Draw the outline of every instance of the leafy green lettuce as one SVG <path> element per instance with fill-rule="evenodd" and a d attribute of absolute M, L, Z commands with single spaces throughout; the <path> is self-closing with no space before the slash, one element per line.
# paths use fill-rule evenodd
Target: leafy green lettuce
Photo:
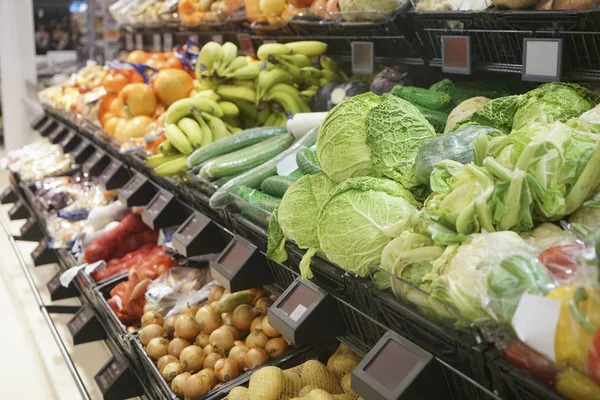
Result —
<path fill-rule="evenodd" d="M 417 108 L 407 101 L 392 95 L 384 95 L 382 103 L 370 110 L 366 123 L 367 135 L 367 143 L 370 148 L 373 165 L 377 172 L 400 183 L 407 189 L 411 189 L 419 184 L 415 175 L 415 160 L 419 149 L 426 140 L 436 136 L 434 129 Z"/>
<path fill-rule="evenodd" d="M 368 272 L 368 266 L 379 262 L 383 248 L 403 230 L 406 221 L 419 205 L 410 192 L 394 181 L 382 178 L 364 177 L 348 179 L 336 187 L 329 198 L 323 206 L 319 214 L 317 230 L 320 247 L 327 257 L 344 269 L 355 273 L 360 276 L 366 276 Z"/>

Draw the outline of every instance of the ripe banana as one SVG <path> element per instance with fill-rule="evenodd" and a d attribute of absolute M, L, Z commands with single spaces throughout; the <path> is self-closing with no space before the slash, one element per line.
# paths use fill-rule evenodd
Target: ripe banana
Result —
<path fill-rule="evenodd" d="M 203 74 L 210 74 L 213 69 L 218 67 L 223 58 L 223 49 L 221 45 L 216 42 L 212 41 L 205 44 L 200 51 L 198 57 L 196 68 L 196 76 L 199 76 Z M 200 75 L 198 74 L 198 70 L 200 70 Z"/>
<path fill-rule="evenodd" d="M 177 154 L 178 152 L 167 139 L 166 141 L 162 142 L 158 147 L 159 152 L 164 155 L 170 155 Z"/>
<path fill-rule="evenodd" d="M 283 83 L 278 83 L 270 88 L 265 94 L 265 97 L 267 97 L 274 93 L 283 92 L 295 97 L 299 96 L 299 93 L 297 89 L 289 84 Z"/>
<path fill-rule="evenodd" d="M 217 87 L 217 83 L 215 79 L 211 77 L 201 77 L 200 75 L 196 75 L 197 79 L 194 83 L 194 89 L 199 92 L 206 90 L 213 90 Z"/>
<path fill-rule="evenodd" d="M 201 115 L 205 119 L 213 134 L 213 140 L 216 141 L 223 138 L 230 136 L 230 134 L 225 124 L 221 119 L 204 112 L 202 112 Z"/>
<path fill-rule="evenodd" d="M 321 76 L 321 70 L 318 69 L 313 67 L 305 67 L 300 69 L 300 75 L 303 81 L 310 82 L 318 82 L 318 81 Z"/>
<path fill-rule="evenodd" d="M 300 41 L 296 42 L 285 43 L 285 46 L 292 51 L 292 54 L 302 54 L 306 56 L 315 56 L 320 55 L 326 52 L 327 48 L 327 44 L 323 42 L 315 41 Z"/>
<path fill-rule="evenodd" d="M 255 90 L 256 88 L 255 84 L 255 80 L 235 79 L 232 83 L 233 86 L 237 86 L 249 88 Z"/>
<path fill-rule="evenodd" d="M 288 72 L 295 80 L 299 80 L 300 78 L 300 68 L 297 66 L 277 56 L 273 56 L 273 61 L 277 64 L 279 68 L 274 68 L 277 69 L 282 69 Z"/>
<path fill-rule="evenodd" d="M 273 123 L 273 126 L 286 126 L 287 124 L 288 119 L 288 115 L 284 112 L 275 112 L 276 117 Z"/>
<path fill-rule="evenodd" d="M 279 68 L 276 68 L 270 71 L 263 71 L 259 74 L 257 82 L 257 99 L 260 100 L 269 89 L 275 85 L 279 83 L 283 83 L 292 84 L 294 80 L 291 74 L 284 70 Z"/>
<path fill-rule="evenodd" d="M 302 54 L 294 54 L 292 55 L 280 55 L 279 57 L 284 60 L 297 66 L 301 68 L 303 67 L 307 67 L 312 66 L 312 62 L 311 62 L 310 58 Z"/>
<path fill-rule="evenodd" d="M 263 69 L 261 63 L 254 63 L 238 69 L 237 69 L 231 73 L 227 76 L 228 78 L 245 79 L 255 79 Z"/>
<path fill-rule="evenodd" d="M 325 86 L 330 83 L 326 78 L 322 77 L 319 80 L 319 86 L 321 87 Z"/>
<path fill-rule="evenodd" d="M 248 66 L 248 61 L 246 57 L 244 56 L 238 56 L 224 69 L 221 71 L 224 73 L 219 73 L 219 75 L 224 76 L 226 76 L 238 70 L 247 66 Z"/>
<path fill-rule="evenodd" d="M 203 139 L 203 133 L 198 123 L 193 119 L 188 117 L 184 117 L 178 121 L 177 126 L 187 137 L 190 142 L 194 148 L 201 146 Z"/>
<path fill-rule="evenodd" d="M 259 60 L 263 61 L 267 59 L 269 55 L 281 54 L 285 55 L 289 55 L 294 54 L 294 51 L 283 44 L 277 43 L 268 43 L 260 46 L 257 52 L 257 56 Z"/>
<path fill-rule="evenodd" d="M 272 112 L 266 120 L 265 119 L 264 126 L 275 126 L 275 122 L 276 123 L 278 118 L 278 114 L 280 114 L 280 112 Z"/>
<path fill-rule="evenodd" d="M 170 161 L 164 163 L 158 166 L 154 169 L 154 173 L 158 176 L 171 176 L 176 175 L 185 171 L 187 166 L 187 156 L 183 155 L 179 155 L 174 159 Z"/>
<path fill-rule="evenodd" d="M 182 156 L 180 152 L 175 154 L 167 155 L 162 154 L 158 154 L 154 155 L 148 157 L 145 162 L 145 166 L 149 167 L 150 168 L 155 168 L 165 163 L 176 159 Z"/>
<path fill-rule="evenodd" d="M 242 131 L 242 129 L 238 127 L 233 126 L 228 124 L 227 122 L 223 121 L 223 122 L 225 125 L 230 134 L 233 134 Z"/>
<path fill-rule="evenodd" d="M 259 126 L 263 126 L 272 113 L 269 107 L 264 107 L 263 110 L 259 111 L 256 116 L 256 124 Z"/>
<path fill-rule="evenodd" d="M 299 97 L 306 102 L 310 103 L 318 91 L 319 87 L 317 86 L 311 86 L 311 87 L 307 89 L 300 92 L 299 93 Z"/>
<path fill-rule="evenodd" d="M 183 154 L 188 155 L 193 152 L 193 148 L 190 142 L 185 134 L 175 125 L 175 124 L 171 123 L 166 125 L 165 130 L 165 136 L 177 150 Z"/>
<path fill-rule="evenodd" d="M 224 115 L 224 117 L 236 117 L 239 115 L 240 111 L 239 109 L 234 103 L 226 101 L 224 101 L 219 103 L 219 104 L 223 111 Z"/>
<path fill-rule="evenodd" d="M 208 98 L 196 95 L 195 97 L 182 99 L 175 101 L 168 109 L 165 118 L 165 124 L 175 124 L 183 117 L 190 115 L 192 107 L 219 117 L 223 116 L 223 111 L 216 102 Z"/>
<path fill-rule="evenodd" d="M 220 63 L 221 68 L 227 68 L 234 59 L 236 58 L 238 50 L 237 46 L 231 42 L 227 42 L 222 45 L 222 49 L 223 55 L 222 60 Z"/>
<path fill-rule="evenodd" d="M 249 101 L 253 103 L 256 101 L 256 92 L 254 89 L 229 85 L 220 85 L 217 89 L 217 94 L 226 100 L 235 102 L 235 100 L 240 100 Z"/>
<path fill-rule="evenodd" d="M 278 103 L 284 108 L 287 113 L 295 114 L 305 112 L 300 104 L 303 103 L 300 99 L 296 98 L 288 93 L 284 92 L 270 92 L 264 96 L 264 100 L 269 101 L 273 101 Z"/>
<path fill-rule="evenodd" d="M 207 90 L 204 90 L 200 92 L 197 93 L 194 97 L 198 96 L 199 97 L 204 97 L 214 101 L 217 101 L 221 98 L 211 89 Z"/>
<path fill-rule="evenodd" d="M 200 145 L 202 147 L 207 145 L 213 142 L 213 135 L 211 130 L 206 121 L 202 118 L 201 111 L 192 109 L 192 115 L 200 127 L 202 131 L 202 141 Z"/>
<path fill-rule="evenodd" d="M 329 70 L 335 72 L 337 72 L 339 69 L 338 65 L 334 60 L 329 57 L 322 55 L 320 57 L 320 64 L 323 70 L 324 69 Z"/>

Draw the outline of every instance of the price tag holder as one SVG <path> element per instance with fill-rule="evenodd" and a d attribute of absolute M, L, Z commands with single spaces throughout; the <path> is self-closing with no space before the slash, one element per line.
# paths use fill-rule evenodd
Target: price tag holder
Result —
<path fill-rule="evenodd" d="M 158 192 L 146 207 L 142 213 L 142 221 L 148 226 L 154 230 L 160 229 L 181 224 L 186 218 L 182 207 L 174 197 L 172 194 L 164 190 L 159 190 Z"/>
<path fill-rule="evenodd" d="M 90 305 L 84 304 L 67 324 L 69 330 L 73 338 L 73 342 L 75 345 L 108 339 L 106 333 Z"/>
<path fill-rule="evenodd" d="M 171 51 L 173 48 L 173 34 L 171 33 L 164 33 L 162 39 L 163 51 L 166 52 Z"/>
<path fill-rule="evenodd" d="M 364 74 L 369 75 L 373 74 L 374 68 L 374 42 L 352 42 L 351 47 L 352 71 L 353 74 Z"/>
<path fill-rule="evenodd" d="M 135 36 L 135 49 L 138 50 L 142 50 L 144 49 L 144 45 L 143 34 L 139 33 L 136 33 Z"/>
<path fill-rule="evenodd" d="M 442 71 L 446 73 L 469 75 L 471 74 L 471 40 L 470 36 L 444 36 L 441 37 L 442 59 Z"/>
<path fill-rule="evenodd" d="M 215 260 L 210 262 L 211 271 L 213 278 L 229 291 L 234 292 L 266 285 L 274 282 L 274 278 L 268 266 L 266 258 L 255 245 L 236 235 Z"/>
<path fill-rule="evenodd" d="M 99 176 L 106 167 L 107 167 L 110 160 L 109 156 L 103 151 L 97 148 L 96 150 L 85 162 L 82 166 L 82 171 L 92 176 Z"/>
<path fill-rule="evenodd" d="M 162 50 L 161 43 L 161 34 L 159 33 L 153 33 L 152 36 L 152 48 L 154 52 L 159 52 Z"/>
<path fill-rule="evenodd" d="M 59 271 L 47 284 L 47 287 L 50 294 L 51 300 L 54 301 L 71 298 L 78 297 L 79 293 L 73 282 L 72 282 L 65 288 L 60 281 L 60 277 L 63 271 Z"/>
<path fill-rule="evenodd" d="M 157 189 L 146 177 L 138 173 L 137 173 L 119 190 L 118 194 L 119 200 L 128 207 L 142 206 L 146 206 L 152 199 L 156 195 Z"/>
<path fill-rule="evenodd" d="M 30 216 L 26 221 L 24 225 L 20 229 L 20 235 L 14 239 L 25 241 L 30 241 L 37 242 L 43 239 L 43 234 L 35 218 Z"/>
<path fill-rule="evenodd" d="M 82 164 L 93 154 L 95 150 L 95 146 L 88 140 L 84 139 L 73 151 L 71 154 L 74 158 L 77 164 Z"/>
<path fill-rule="evenodd" d="M 339 308 L 334 298 L 318 286 L 309 281 L 297 278 L 273 304 L 269 309 L 268 318 L 270 324 L 286 338 L 296 345 L 300 345 L 328 339 L 341 335 L 344 331 L 344 327 Z"/>
<path fill-rule="evenodd" d="M 351 386 L 353 391 L 365 399 L 382 400 L 442 399 L 451 398 L 450 394 L 445 384 L 432 384 L 432 382 L 445 382 L 441 365 L 432 355 L 394 332 L 388 331 L 362 360 L 352 373 Z"/>
<path fill-rule="evenodd" d="M 68 131 L 66 127 L 62 125 L 58 124 L 55 129 L 50 132 L 47 136 L 51 143 L 55 144 L 59 143 L 65 138 L 68 133 Z"/>
<path fill-rule="evenodd" d="M 61 147 L 63 147 L 63 151 L 66 153 L 69 153 L 73 151 L 81 142 L 81 138 L 77 136 L 76 132 L 74 131 L 69 131 L 69 132 L 60 143 Z"/>
<path fill-rule="evenodd" d="M 18 201 L 18 197 L 14 190 L 10 187 L 7 187 L 2 194 L 0 200 L 0 204 L 7 204 L 14 203 Z"/>
<path fill-rule="evenodd" d="M 205 254 L 221 253 L 231 238 L 229 234 L 222 228 L 209 218 L 198 212 L 194 212 L 176 231 L 172 238 L 172 244 L 176 251 L 186 257 L 193 257 Z"/>
<path fill-rule="evenodd" d="M 109 361 L 103 366 L 95 376 L 95 380 L 102 393 L 105 400 L 125 399 L 139 397 L 144 394 L 143 390 L 138 380 L 122 357 L 113 355 Z"/>
<path fill-rule="evenodd" d="M 12 220 L 24 219 L 29 217 L 30 213 L 26 206 L 19 200 L 14 205 L 9 211 L 9 219 Z"/>
<path fill-rule="evenodd" d="M 44 137 L 48 136 L 59 124 L 54 120 L 53 119 L 49 119 L 39 130 L 40 135 Z"/>
<path fill-rule="evenodd" d="M 248 56 L 250 56 L 255 57 L 256 55 L 253 42 L 250 35 L 245 33 L 239 33 L 237 36 L 239 42 L 241 46 L 241 54 Z"/>
<path fill-rule="evenodd" d="M 526 38 L 523 41 L 523 64 L 522 81 L 547 82 L 561 81 L 562 65 L 562 57 L 563 39 L 548 39 Z"/>
<path fill-rule="evenodd" d="M 130 177 L 127 168 L 119 161 L 115 159 L 111 159 L 110 163 L 108 165 L 102 172 L 99 178 L 100 181 L 106 190 L 111 190 L 118 189 L 124 186 L 128 181 Z"/>
<path fill-rule="evenodd" d="M 46 265 L 47 264 L 58 263 L 58 258 L 55 250 L 49 247 L 49 243 L 47 239 L 43 239 L 33 251 L 32 250 L 31 256 L 34 262 L 34 266 Z"/>
<path fill-rule="evenodd" d="M 43 114 L 34 119 L 34 120 L 30 125 L 30 127 L 34 130 L 38 130 L 48 123 L 52 121 L 51 120 L 48 115 L 44 114 Z"/>
<path fill-rule="evenodd" d="M 131 51 L 134 50 L 134 43 L 133 34 L 129 33 L 128 32 L 125 36 L 125 48 L 127 51 Z"/>

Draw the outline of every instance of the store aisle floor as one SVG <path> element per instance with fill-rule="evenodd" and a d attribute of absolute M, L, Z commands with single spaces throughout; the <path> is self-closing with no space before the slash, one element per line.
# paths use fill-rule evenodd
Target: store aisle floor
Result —
<path fill-rule="evenodd" d="M 6 234 L 0 229 L 0 313 L 4 327 L 0 331 L 0 340 L 3 345 L 3 362 L 0 366 L 0 400 L 13 400 L 18 398 L 51 400 L 55 399 L 75 400 L 81 397 L 40 310 Z M 109 350 L 103 342 L 88 343 L 74 347 L 66 324 L 72 316 L 52 314 L 52 318 L 92 398 L 101 400 L 102 396 L 94 380 L 94 375 L 108 360 L 110 356 Z M 29 255 L 38 244 L 31 242 L 16 242 L 26 261 L 46 305 L 51 303 L 46 284 L 59 270 L 56 264 L 34 267 Z M 16 232 L 25 221 L 8 221 L 7 213 L 11 205 L 2 205 L 0 211 L 5 221 L 9 222 L 11 232 Z M 0 192 L 7 186 L 7 173 L 3 170 L 0 174 Z M 68 299 L 51 304 L 78 305 L 78 299 Z"/>

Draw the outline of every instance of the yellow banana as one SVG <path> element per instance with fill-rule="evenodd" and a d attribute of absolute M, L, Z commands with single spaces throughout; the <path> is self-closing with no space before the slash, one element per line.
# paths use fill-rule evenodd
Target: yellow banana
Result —
<path fill-rule="evenodd" d="M 309 67 L 312 66 L 312 62 L 311 62 L 310 58 L 302 54 L 295 54 L 291 55 L 280 55 L 279 57 L 284 60 L 301 68 L 305 67 Z"/>
<path fill-rule="evenodd" d="M 231 101 L 240 100 L 249 101 L 253 103 L 256 101 L 256 91 L 250 88 L 228 85 L 220 85 L 217 89 L 217 94 L 226 100 Z"/>
<path fill-rule="evenodd" d="M 258 48 L 257 55 L 258 59 L 262 61 L 267 59 L 269 55 L 281 54 L 285 55 L 289 55 L 294 54 L 293 50 L 287 47 L 286 45 L 278 43 L 267 43 L 262 45 Z"/>
<path fill-rule="evenodd" d="M 154 173 L 158 176 L 171 176 L 176 175 L 185 171 L 186 170 L 187 156 L 183 155 L 179 155 L 178 157 L 174 159 L 164 163 L 158 166 L 154 169 Z"/>
<path fill-rule="evenodd" d="M 280 112 L 276 112 L 278 111 L 270 113 L 269 117 L 265 120 L 264 125 L 265 126 L 275 126 L 275 122 L 276 123 Z"/>
<path fill-rule="evenodd" d="M 188 155 L 193 152 L 193 148 L 190 142 L 185 134 L 174 124 L 167 124 L 165 128 L 165 136 L 177 150 L 183 154 Z"/>
<path fill-rule="evenodd" d="M 296 98 L 288 93 L 284 92 L 269 92 L 269 94 L 264 96 L 264 100 L 277 102 L 279 104 L 284 108 L 287 113 L 295 114 L 304 112 L 301 103 L 303 103 L 300 99 Z"/>
<path fill-rule="evenodd" d="M 207 113 L 202 112 L 201 115 L 207 122 L 213 134 L 214 141 L 218 141 L 220 139 L 230 136 L 230 134 L 225 124 L 222 120 Z"/>
<path fill-rule="evenodd" d="M 300 69 L 300 74 L 304 79 L 311 80 L 318 80 L 321 76 L 321 70 L 318 69 L 313 67 L 304 67 Z"/>
<path fill-rule="evenodd" d="M 203 140 L 203 133 L 198 123 L 193 119 L 188 117 L 184 117 L 178 121 L 177 126 L 187 137 L 190 142 L 194 148 L 200 147 Z"/>
<path fill-rule="evenodd" d="M 312 100 L 312 99 L 316 94 L 318 92 L 319 88 L 318 86 L 311 86 L 311 87 L 305 90 L 299 92 L 299 97 L 303 100 L 308 103 L 309 105 Z"/>
<path fill-rule="evenodd" d="M 158 147 L 159 152 L 164 155 L 170 155 L 179 153 L 177 151 L 168 140 L 163 141 Z"/>
<path fill-rule="evenodd" d="M 227 122 L 223 121 L 223 122 L 225 125 L 230 134 L 233 134 L 242 131 L 242 129 L 238 127 L 233 126 L 228 124 Z"/>
<path fill-rule="evenodd" d="M 300 68 L 294 64 L 290 63 L 283 59 L 277 56 L 273 56 L 273 59 L 279 68 L 284 70 L 288 72 L 294 79 L 295 80 L 299 80 L 300 78 Z M 273 70 L 278 69 L 277 67 Z"/>
<path fill-rule="evenodd" d="M 218 67 L 221 62 L 223 58 L 223 49 L 221 45 L 216 42 L 212 41 L 205 44 L 200 51 L 197 62 L 205 65 L 207 70 L 210 71 Z"/>
<path fill-rule="evenodd" d="M 239 115 L 240 111 L 239 109 L 234 103 L 226 101 L 224 101 L 219 103 L 219 104 L 223 111 L 225 117 L 236 117 Z"/>
<path fill-rule="evenodd" d="M 227 42 L 222 45 L 222 49 L 223 55 L 221 63 L 220 63 L 222 68 L 227 68 L 234 59 L 236 58 L 238 50 L 237 46 L 231 42 Z"/>
<path fill-rule="evenodd" d="M 299 96 L 299 93 L 297 89 L 289 84 L 283 83 L 278 83 L 270 88 L 265 94 L 265 98 L 275 93 L 280 92 L 286 93 L 290 95 L 295 97 Z"/>
<path fill-rule="evenodd" d="M 241 68 L 237 69 L 228 75 L 229 78 L 244 79 L 255 79 L 263 69 L 261 63 L 254 63 Z"/>
<path fill-rule="evenodd" d="M 171 105 L 168 109 L 165 118 L 165 124 L 175 124 L 182 118 L 190 115 L 192 107 L 219 117 L 223 116 L 223 112 L 218 103 L 208 98 L 197 95 L 198 96 L 178 100 Z"/>
<path fill-rule="evenodd" d="M 214 90 L 210 89 L 208 90 L 204 90 L 200 92 L 197 93 L 194 97 L 198 96 L 199 97 L 204 97 L 214 101 L 218 101 L 220 98 L 216 93 Z"/>
<path fill-rule="evenodd" d="M 227 125 L 234 128 L 239 128 L 241 127 L 240 122 L 238 117 L 229 117 L 225 116 L 220 119 Z"/>
<path fill-rule="evenodd" d="M 315 56 L 320 55 L 326 52 L 327 48 L 327 44 L 323 42 L 315 41 L 299 41 L 295 42 L 286 43 L 285 46 L 292 51 L 292 54 L 302 54 L 306 56 Z"/>
<path fill-rule="evenodd" d="M 194 81 L 194 89 L 199 92 L 206 90 L 213 90 L 217 87 L 217 83 L 215 79 L 211 77 L 201 77 L 200 75 L 196 75 L 198 79 Z"/>
<path fill-rule="evenodd" d="M 234 100 L 233 102 L 238 106 L 241 115 L 246 117 L 249 119 L 255 120 L 257 116 L 257 110 L 255 105 L 253 102 L 249 102 L 244 100 Z"/>
<path fill-rule="evenodd" d="M 158 154 L 154 155 L 148 157 L 145 162 L 145 166 L 152 168 L 158 167 L 164 163 L 174 160 L 182 156 L 180 152 L 175 154 L 167 155 L 162 154 Z"/>
<path fill-rule="evenodd" d="M 249 88 L 255 90 L 256 88 L 255 84 L 255 80 L 235 79 L 232 83 L 233 86 L 237 86 Z"/>
<path fill-rule="evenodd" d="M 330 83 L 340 83 L 342 82 L 342 78 L 335 72 L 328 70 L 321 70 L 321 75 Z"/>
<path fill-rule="evenodd" d="M 323 55 L 321 56 L 320 57 L 320 64 L 322 68 L 328 70 L 336 72 L 339 70 L 338 64 L 332 59 L 329 57 Z"/>
<path fill-rule="evenodd" d="M 283 83 L 292 84 L 294 80 L 291 74 L 284 70 L 279 68 L 276 68 L 270 71 L 264 71 L 259 74 L 257 82 L 257 99 L 260 100 L 269 89 L 275 85 L 279 83 Z"/>
<path fill-rule="evenodd" d="M 270 108 L 268 107 L 264 107 L 263 110 L 262 110 L 257 113 L 256 119 L 256 123 L 259 127 L 260 126 L 264 125 L 266 121 L 270 116 L 272 113 Z"/>
<path fill-rule="evenodd" d="M 319 80 L 319 86 L 321 87 L 325 86 L 330 83 L 326 78 L 322 77 Z"/>
<path fill-rule="evenodd" d="M 211 130 L 206 121 L 202 118 L 201 111 L 192 109 L 192 115 L 200 127 L 202 131 L 202 141 L 200 146 L 203 147 L 213 142 L 213 135 Z"/>

